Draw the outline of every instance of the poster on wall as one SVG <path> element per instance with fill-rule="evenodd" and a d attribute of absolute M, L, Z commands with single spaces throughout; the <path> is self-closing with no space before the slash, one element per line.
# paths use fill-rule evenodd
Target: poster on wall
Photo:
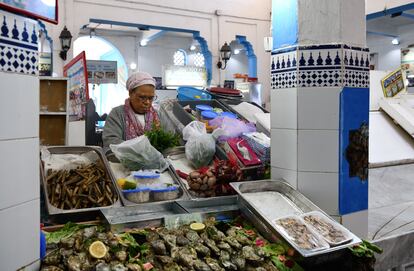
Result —
<path fill-rule="evenodd" d="M 401 67 L 406 76 L 408 83 L 407 87 L 414 87 L 414 47 L 409 47 L 411 48 L 405 48 L 401 49 Z"/>
<path fill-rule="evenodd" d="M 69 104 L 69 120 L 73 121 L 84 120 L 86 113 L 86 104 L 89 98 L 88 86 L 87 67 L 85 53 L 84 51 L 64 66 L 64 76 L 68 78 Z"/>
<path fill-rule="evenodd" d="M 387 75 L 386 77 L 381 80 L 381 83 L 383 91 L 385 97 L 393 97 L 397 94 L 404 89 L 404 82 L 401 68 L 400 68 L 396 70 Z"/>
<path fill-rule="evenodd" d="M 117 84 L 118 82 L 117 65 L 117 61 L 90 60 L 87 60 L 88 82 L 91 84 Z"/>
<path fill-rule="evenodd" d="M 52 74 L 52 53 L 39 53 L 39 76 L 51 76 Z"/>
<path fill-rule="evenodd" d="M 12 12 L 36 19 L 39 19 L 56 24 L 58 24 L 58 0 L 0 0 L 0 7 Z"/>

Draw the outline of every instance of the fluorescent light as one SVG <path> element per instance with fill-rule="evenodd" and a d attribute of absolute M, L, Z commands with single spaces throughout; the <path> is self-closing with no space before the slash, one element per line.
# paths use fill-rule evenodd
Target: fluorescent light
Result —
<path fill-rule="evenodd" d="M 137 68 L 137 64 L 133 62 L 131 63 L 130 64 L 130 69 L 135 70 Z"/>
<path fill-rule="evenodd" d="M 240 53 L 240 49 L 235 49 L 234 52 L 235 56 L 236 55 Z"/>
<path fill-rule="evenodd" d="M 414 78 L 414 75 L 408 75 L 407 78 Z"/>
<path fill-rule="evenodd" d="M 193 43 L 190 47 L 190 51 L 194 51 L 196 48 L 196 47 Z"/>
<path fill-rule="evenodd" d="M 148 40 L 144 39 L 140 41 L 140 46 L 146 46 L 148 44 Z"/>
<path fill-rule="evenodd" d="M 398 38 L 394 38 L 392 41 L 392 44 L 395 45 L 399 45 L 400 43 L 399 39 Z"/>

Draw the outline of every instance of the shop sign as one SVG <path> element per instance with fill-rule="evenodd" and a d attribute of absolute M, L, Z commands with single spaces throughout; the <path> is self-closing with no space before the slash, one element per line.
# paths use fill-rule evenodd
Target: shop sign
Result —
<path fill-rule="evenodd" d="M 164 81 L 164 85 L 168 87 L 190 86 L 197 87 L 205 87 L 207 84 L 207 74 L 206 69 L 202 67 L 190 66 L 168 65 L 163 65 Z"/>
<path fill-rule="evenodd" d="M 405 74 L 408 81 L 408 87 L 413 87 L 414 85 L 414 47 L 410 47 L 412 48 L 405 48 L 401 49 L 401 66 L 404 74 Z"/>
<path fill-rule="evenodd" d="M 91 84 L 117 84 L 118 82 L 117 65 L 117 61 L 90 60 L 87 60 L 88 82 Z"/>
<path fill-rule="evenodd" d="M 385 97 L 392 97 L 404 89 L 404 82 L 402 74 L 402 70 L 403 69 L 399 68 L 386 76 L 386 77 L 381 80 L 381 83 L 383 91 Z"/>
<path fill-rule="evenodd" d="M 89 98 L 88 89 L 87 66 L 86 64 L 85 51 L 83 51 L 66 65 L 64 67 L 64 76 L 68 78 L 69 104 L 69 120 L 71 121 L 84 120 L 86 113 L 86 104 Z"/>

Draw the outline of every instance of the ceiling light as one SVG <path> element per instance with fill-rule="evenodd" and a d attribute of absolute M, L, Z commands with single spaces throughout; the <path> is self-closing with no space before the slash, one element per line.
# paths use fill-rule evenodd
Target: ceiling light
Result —
<path fill-rule="evenodd" d="M 56 5 L 56 1 L 54 0 L 41 0 L 45 5 L 53 7 Z"/>
<path fill-rule="evenodd" d="M 234 52 L 235 56 L 236 55 L 240 53 L 240 49 L 235 49 Z"/>
<path fill-rule="evenodd" d="M 140 46 L 146 46 L 148 44 L 148 40 L 144 39 L 140 41 Z"/>
<path fill-rule="evenodd" d="M 137 64 L 133 62 L 131 63 L 130 64 L 130 68 L 131 70 L 135 70 L 137 68 Z"/>
<path fill-rule="evenodd" d="M 392 44 L 395 45 L 399 45 L 400 43 L 399 39 L 398 38 L 394 38 L 392 41 Z"/>
<path fill-rule="evenodd" d="M 196 48 L 196 46 L 195 45 L 191 45 L 190 47 L 190 51 L 194 51 Z"/>

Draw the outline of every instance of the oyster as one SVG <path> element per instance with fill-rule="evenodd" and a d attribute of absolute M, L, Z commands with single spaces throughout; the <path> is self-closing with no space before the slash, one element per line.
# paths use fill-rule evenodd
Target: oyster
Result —
<path fill-rule="evenodd" d="M 108 237 L 106 233 L 101 233 L 101 232 L 97 234 L 97 239 L 103 242 L 103 243 L 107 243 L 108 241 Z"/>
<path fill-rule="evenodd" d="M 162 238 L 164 239 L 166 246 L 170 249 L 171 249 L 176 246 L 176 241 L 177 237 L 175 235 L 169 234 L 165 234 L 167 235 L 163 235 Z"/>
<path fill-rule="evenodd" d="M 236 234 L 235 239 L 236 237 L 236 241 L 242 245 L 251 245 L 252 243 L 252 242 L 246 235 L 242 234 Z"/>
<path fill-rule="evenodd" d="M 90 238 L 95 236 L 97 232 L 97 228 L 96 226 L 92 226 L 92 227 L 85 228 L 83 231 L 83 237 L 86 239 Z"/>
<path fill-rule="evenodd" d="M 179 246 L 185 246 L 189 244 L 190 242 L 187 238 L 182 235 L 178 235 L 180 236 L 177 236 L 176 240 L 176 244 Z"/>
<path fill-rule="evenodd" d="M 224 241 L 228 243 L 230 246 L 236 248 L 234 249 L 238 249 L 242 248 L 242 245 L 233 237 L 229 237 L 231 236 L 224 238 Z"/>
<path fill-rule="evenodd" d="M 111 271 L 128 271 L 127 267 L 126 267 L 122 264 L 119 263 L 114 265 L 111 264 Z"/>
<path fill-rule="evenodd" d="M 200 243 L 194 245 L 194 248 L 199 256 L 203 258 L 203 257 L 208 256 L 210 255 L 210 251 L 209 248 Z"/>
<path fill-rule="evenodd" d="M 95 267 L 95 270 L 98 271 L 111 271 L 111 269 L 109 265 L 105 263 L 101 262 L 102 263 L 98 263 Z"/>
<path fill-rule="evenodd" d="M 204 261 L 200 260 L 196 260 L 194 263 L 194 269 L 198 271 L 211 271 L 211 269 Z"/>
<path fill-rule="evenodd" d="M 213 240 L 209 239 L 204 239 L 204 242 L 207 247 L 217 256 L 221 255 L 220 254 L 220 250 L 216 245 L 216 244 Z"/>
<path fill-rule="evenodd" d="M 207 264 L 210 268 L 211 270 L 216 271 L 224 271 L 224 269 L 222 268 L 217 260 L 207 257 L 206 256 L 205 260 Z"/>
<path fill-rule="evenodd" d="M 168 264 L 167 263 L 164 267 L 164 270 L 167 271 L 180 271 L 182 270 L 180 266 L 177 263 L 173 262 Z"/>
<path fill-rule="evenodd" d="M 199 242 L 200 238 L 201 239 L 197 232 L 193 231 L 194 230 L 190 230 L 186 233 L 186 237 L 190 242 L 194 243 Z"/>
<path fill-rule="evenodd" d="M 64 271 L 64 270 L 56 266 L 44 266 L 39 270 L 42 271 Z"/>
<path fill-rule="evenodd" d="M 238 254 L 239 255 L 234 255 L 231 260 L 233 264 L 235 264 L 239 270 L 243 270 L 245 269 L 246 261 L 243 257 L 242 255 Z"/>
<path fill-rule="evenodd" d="M 232 252 L 232 248 L 231 247 L 228 243 L 222 241 L 218 243 L 217 246 L 219 249 L 224 250 L 230 252 Z"/>
<path fill-rule="evenodd" d="M 154 251 L 155 254 L 160 255 L 167 255 L 167 250 L 164 241 L 163 241 L 159 239 L 157 240 L 155 240 L 150 243 L 151 246 Z"/>
<path fill-rule="evenodd" d="M 61 240 L 61 243 L 62 247 L 69 249 L 70 249 L 74 246 L 75 242 L 75 238 L 69 237 L 67 238 L 65 238 Z"/>
<path fill-rule="evenodd" d="M 188 247 L 182 247 L 177 253 L 178 262 L 189 268 L 192 268 L 193 265 L 195 260 L 197 259 L 197 253 L 194 248 Z"/>
<path fill-rule="evenodd" d="M 147 242 L 151 242 L 156 240 L 160 238 L 160 236 L 158 235 L 159 234 L 153 231 L 149 231 L 146 236 L 146 238 Z"/>
<path fill-rule="evenodd" d="M 242 249 L 242 254 L 243 256 L 246 260 L 254 262 L 263 261 L 264 259 L 258 255 L 257 254 L 254 248 L 249 246 L 244 246 Z"/>
<path fill-rule="evenodd" d="M 81 271 L 82 263 L 82 262 L 79 256 L 71 255 L 68 259 L 67 263 L 69 271 Z"/>
<path fill-rule="evenodd" d="M 209 238 L 215 241 L 219 241 L 225 238 L 226 237 L 224 233 L 220 231 L 214 226 L 209 226 L 206 228 L 206 232 L 208 233 Z"/>
<path fill-rule="evenodd" d="M 140 265 L 138 264 L 129 263 L 125 266 L 128 268 L 128 271 L 140 271 L 142 270 Z"/>
<path fill-rule="evenodd" d="M 60 262 L 62 257 L 58 250 L 55 251 L 47 255 L 44 260 L 44 263 L 48 265 L 58 265 Z"/>
<path fill-rule="evenodd" d="M 119 251 L 118 250 L 115 254 L 115 257 L 121 262 L 125 262 L 127 258 L 127 256 L 128 256 L 126 251 L 121 251 L 123 250 Z"/>
<path fill-rule="evenodd" d="M 168 256 L 158 256 L 154 257 L 156 258 L 158 262 L 159 262 L 163 265 L 165 265 L 173 262 L 173 258 L 172 258 Z"/>

